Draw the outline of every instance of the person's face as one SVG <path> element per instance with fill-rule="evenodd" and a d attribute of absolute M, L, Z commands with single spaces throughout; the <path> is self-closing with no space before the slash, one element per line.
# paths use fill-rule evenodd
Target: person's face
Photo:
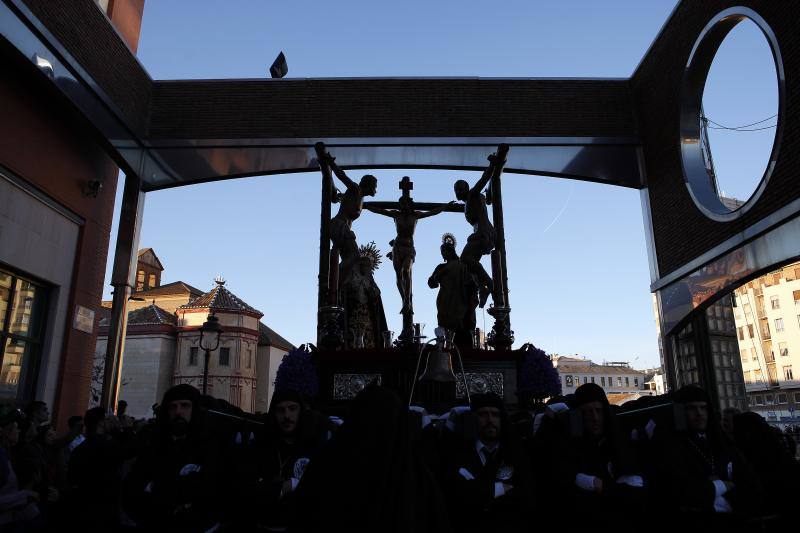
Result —
<path fill-rule="evenodd" d="M 685 409 L 687 424 L 690 430 L 698 433 L 705 432 L 707 428 L 708 418 L 707 403 L 702 401 L 686 402 Z"/>
<path fill-rule="evenodd" d="M 457 182 L 454 186 L 455 197 L 459 200 L 464 201 L 468 198 L 469 187 L 467 183 L 461 182 Z"/>
<path fill-rule="evenodd" d="M 127 404 L 123 403 L 119 403 L 118 405 L 117 412 L 118 416 L 121 416 L 125 414 L 127 408 Z"/>
<path fill-rule="evenodd" d="M 501 427 L 501 413 L 499 409 L 495 407 L 482 407 L 476 411 L 477 422 L 478 426 L 478 437 L 484 442 L 492 442 L 498 440 Z"/>
<path fill-rule="evenodd" d="M 2 434 L 4 439 L 10 447 L 16 445 L 19 439 L 19 428 L 17 422 L 12 422 L 6 426 L 2 430 Z"/>
<path fill-rule="evenodd" d="M 41 406 L 35 411 L 34 416 L 37 422 L 40 423 L 48 421 L 50 415 L 48 407 L 45 405 Z"/>
<path fill-rule="evenodd" d="M 191 400 L 185 399 L 181 399 L 170 402 L 167 412 L 169 421 L 173 421 L 179 418 L 183 419 L 186 422 L 191 422 L 193 405 Z"/>
<path fill-rule="evenodd" d="M 603 404 L 599 401 L 593 401 L 581 405 L 579 409 L 582 415 L 584 431 L 588 436 L 595 437 L 599 437 L 603 435 L 604 431 L 605 416 Z"/>
<path fill-rule="evenodd" d="M 71 429 L 72 434 L 77 435 L 79 435 L 83 433 L 84 425 L 82 421 L 81 421 L 74 424 Z"/>
<path fill-rule="evenodd" d="M 298 425 L 301 407 L 301 406 L 298 402 L 286 400 L 277 404 L 275 411 L 276 422 L 281 433 L 285 435 L 291 435 L 296 429 Z"/>
<path fill-rule="evenodd" d="M 49 446 L 52 445 L 55 439 L 56 433 L 54 429 L 50 427 L 46 433 L 44 437 L 44 440 L 45 444 Z"/>

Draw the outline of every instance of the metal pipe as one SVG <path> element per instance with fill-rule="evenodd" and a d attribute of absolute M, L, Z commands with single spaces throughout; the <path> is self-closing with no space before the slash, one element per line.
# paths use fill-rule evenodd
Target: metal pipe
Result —
<path fill-rule="evenodd" d="M 463 362 L 460 351 L 457 345 L 453 343 L 453 347 L 456 351 L 461 369 L 462 381 L 463 379 L 465 393 L 468 401 L 468 405 L 472 406 L 471 405 L 471 396 L 469 390 L 468 383 L 467 383 L 464 369 Z"/>
<path fill-rule="evenodd" d="M 101 406 L 109 412 L 115 412 L 118 400 L 126 334 L 128 301 L 131 295 L 135 281 L 138 246 L 144 205 L 145 194 L 141 189 L 141 181 L 138 175 L 126 174 L 117 236 L 111 285 L 114 289 L 105 360 L 104 375 L 101 397 Z"/>
<path fill-rule="evenodd" d="M 202 394 L 205 396 L 207 392 L 208 372 L 210 356 L 210 352 L 208 349 L 204 349 L 204 355 L 205 353 L 204 362 L 203 381 L 202 390 Z"/>

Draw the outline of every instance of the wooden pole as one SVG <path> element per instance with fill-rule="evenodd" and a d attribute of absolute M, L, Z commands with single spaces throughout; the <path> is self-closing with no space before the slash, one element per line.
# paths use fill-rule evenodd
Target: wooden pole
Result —
<path fill-rule="evenodd" d="M 499 256 L 499 279 L 502 290 L 502 295 L 498 294 L 502 300 L 502 305 L 509 307 L 507 270 L 506 263 L 506 250 L 503 213 L 501 177 L 509 149 L 508 145 L 502 144 L 498 146 L 494 165 L 493 174 L 490 183 L 492 198 L 492 213 L 496 236 L 495 248 Z M 493 271 L 493 276 L 497 279 L 496 275 Z"/>
<path fill-rule="evenodd" d="M 320 239 L 318 286 L 318 309 L 328 304 L 330 296 L 329 291 L 330 245 L 330 227 L 332 196 L 333 188 L 331 170 L 326 158 L 326 152 L 324 143 L 319 142 L 315 144 L 315 149 L 322 176 L 321 189 Z"/>

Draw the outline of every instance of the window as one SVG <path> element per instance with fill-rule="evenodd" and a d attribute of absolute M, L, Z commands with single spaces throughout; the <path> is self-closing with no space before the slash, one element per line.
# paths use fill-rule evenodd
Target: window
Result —
<path fill-rule="evenodd" d="M 137 278 L 136 289 L 137 291 L 141 291 L 144 289 L 144 285 L 145 273 L 142 269 L 137 272 Z"/>
<path fill-rule="evenodd" d="M 565 383 L 567 387 L 573 387 L 574 385 L 573 378 L 571 375 L 567 375 L 565 378 Z"/>
<path fill-rule="evenodd" d="M 745 383 L 751 383 L 752 381 L 752 375 L 750 371 L 745 371 L 743 374 Z"/>
<path fill-rule="evenodd" d="M 595 378 L 593 375 L 591 378 L 591 383 L 595 383 Z"/>
<path fill-rule="evenodd" d="M 638 377 L 635 377 L 634 380 L 634 385 L 637 389 L 639 386 L 639 381 Z"/>
<path fill-rule="evenodd" d="M 753 338 L 754 336 L 754 329 L 752 324 L 749 324 L 747 325 L 749 338 Z"/>
<path fill-rule="evenodd" d="M 601 386 L 604 387 L 606 386 L 606 378 L 603 376 L 601 376 Z"/>
<path fill-rule="evenodd" d="M 622 378 L 621 376 L 617 376 L 617 385 L 618 387 L 622 387 Z"/>
<path fill-rule="evenodd" d="M 46 307 L 46 289 L 30 281 L 18 277 L 11 273 L 0 270 L 0 408 L 30 401 L 35 389 L 35 371 L 40 354 L 44 330 L 44 311 Z"/>
<path fill-rule="evenodd" d="M 782 356 L 787 356 L 789 355 L 788 348 L 788 344 L 785 342 L 779 342 L 779 354 Z"/>
<path fill-rule="evenodd" d="M 190 347 L 189 354 L 189 360 L 188 365 L 191 366 L 197 366 L 198 362 L 198 347 Z"/>
<path fill-rule="evenodd" d="M 777 394 L 777 403 L 782 404 L 786 404 L 787 402 L 787 395 L 784 393 L 781 393 Z"/>
<path fill-rule="evenodd" d="M 751 314 L 751 305 L 748 303 L 743 306 L 745 317 L 750 316 Z"/>
<path fill-rule="evenodd" d="M 756 395 L 753 397 L 755 405 L 763 405 L 763 396 L 761 395 Z"/>
<path fill-rule="evenodd" d="M 794 399 L 795 403 L 800 403 L 800 392 L 795 392 L 794 395 Z"/>
<path fill-rule="evenodd" d="M 780 332 L 784 331 L 784 327 L 783 318 L 776 318 L 775 321 L 776 332 Z"/>
<path fill-rule="evenodd" d="M 743 327 L 738 327 L 738 336 L 739 340 L 744 340 L 744 338 Z"/>
<path fill-rule="evenodd" d="M 773 405 L 774 403 L 774 398 L 773 394 L 765 394 L 764 398 L 765 400 L 765 404 L 768 405 Z"/>
<path fill-rule="evenodd" d="M 150 274 L 148 278 L 148 287 L 150 288 L 154 288 L 156 285 L 156 278 L 155 274 Z"/>
<path fill-rule="evenodd" d="M 626 387 L 630 387 L 630 383 L 629 378 L 627 375 L 625 378 L 625 385 Z"/>
<path fill-rule="evenodd" d="M 585 375 L 583 378 L 583 383 L 586 384 L 588 383 L 588 379 Z"/>
<path fill-rule="evenodd" d="M 780 305 L 779 298 L 778 296 L 772 296 L 770 299 L 772 309 L 780 309 Z"/>
<path fill-rule="evenodd" d="M 248 368 L 248 369 L 252 367 L 252 349 L 248 349 L 247 354 L 246 368 Z"/>
<path fill-rule="evenodd" d="M 793 381 L 792 366 L 790 365 L 786 366 L 783 366 L 784 379 L 788 381 Z"/>
<path fill-rule="evenodd" d="M 219 353 L 219 366 L 230 366 L 230 348 L 220 348 Z"/>
<path fill-rule="evenodd" d="M 754 371 L 754 381 L 757 383 L 763 383 L 763 379 L 762 372 L 759 368 Z"/>
<path fill-rule="evenodd" d="M 793 292 L 793 296 L 794 302 L 796 306 L 800 305 L 800 290 L 796 290 L 794 291 Z M 796 271 L 800 271 L 800 269 L 796 269 Z M 800 278 L 796 278 L 796 279 L 800 279 Z"/>

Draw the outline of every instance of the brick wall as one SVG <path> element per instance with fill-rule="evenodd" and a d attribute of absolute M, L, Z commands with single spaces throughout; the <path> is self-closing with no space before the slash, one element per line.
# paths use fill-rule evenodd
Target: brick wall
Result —
<path fill-rule="evenodd" d="M 796 180 L 800 169 L 800 134 L 797 116 L 800 111 L 800 32 L 796 26 L 800 16 L 800 3 L 791 1 L 758 0 L 738 1 L 704 0 L 683 2 L 679 7 L 643 63 L 633 77 L 631 83 L 640 134 L 643 143 L 653 222 L 653 228 L 661 276 L 665 275 L 717 245 L 800 196 Z M 683 177 L 679 143 L 679 98 L 683 71 L 698 34 L 717 12 L 736 5 L 750 7 L 760 14 L 772 28 L 779 42 L 784 63 L 786 82 L 786 120 L 780 154 L 772 176 L 761 198 L 744 216 L 729 222 L 716 222 L 706 217 L 695 205 L 687 190 Z"/>

